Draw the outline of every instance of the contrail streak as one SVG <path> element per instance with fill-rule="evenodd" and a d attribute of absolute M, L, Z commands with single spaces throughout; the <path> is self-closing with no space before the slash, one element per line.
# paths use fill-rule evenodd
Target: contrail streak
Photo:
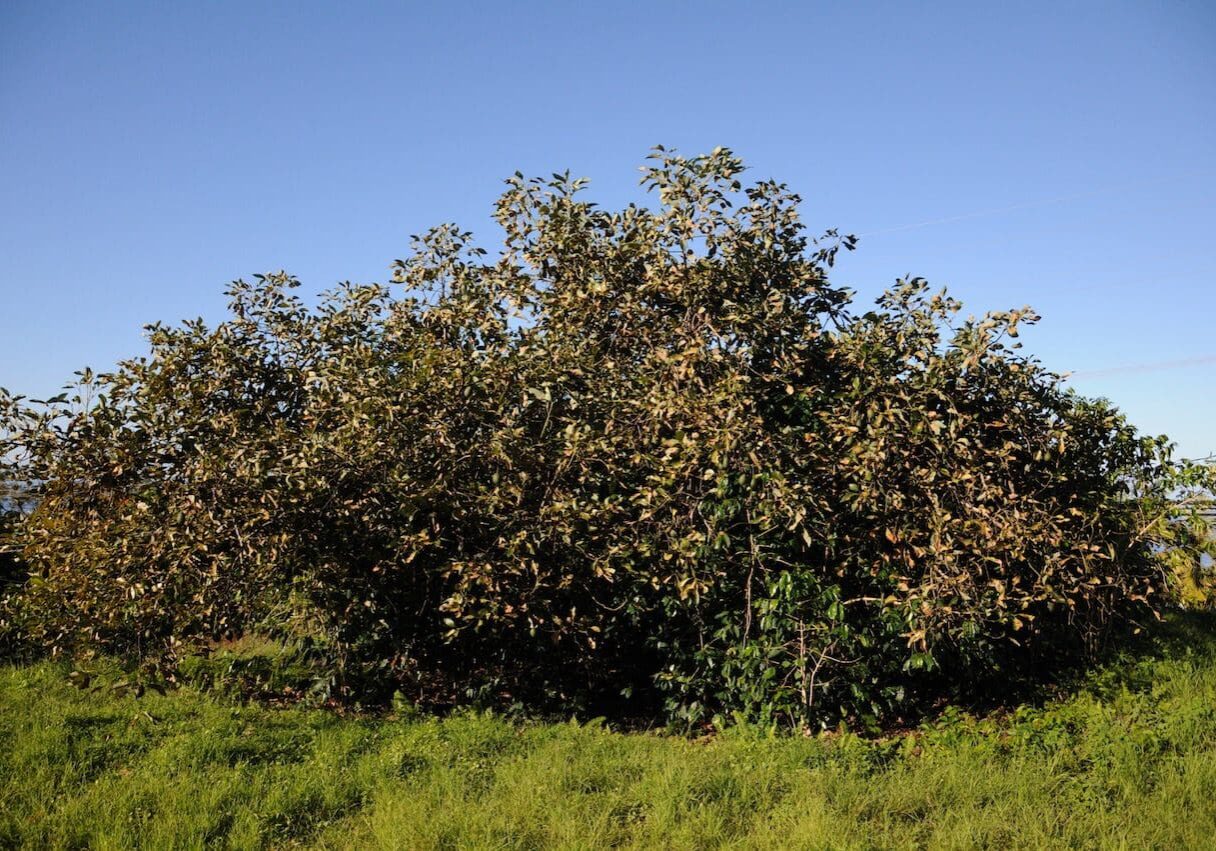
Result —
<path fill-rule="evenodd" d="M 1101 369 L 1076 371 L 1065 376 L 1066 379 L 1081 377 L 1089 378 L 1130 373 L 1147 372 L 1216 363 L 1216 354 L 1207 354 L 1179 360 L 1141 363 Z"/>
<path fill-rule="evenodd" d="M 1085 198 L 1098 197 L 1135 188 L 1147 188 L 1191 178 L 1206 173 L 1201 170 L 1190 172 L 1145 182 L 1132 182 L 1108 186 L 1102 189 L 1090 190 L 1052 198 L 1028 201 L 997 207 L 868 231 L 857 234 L 858 238 L 899 232 L 1030 208 L 1047 206 Z"/>

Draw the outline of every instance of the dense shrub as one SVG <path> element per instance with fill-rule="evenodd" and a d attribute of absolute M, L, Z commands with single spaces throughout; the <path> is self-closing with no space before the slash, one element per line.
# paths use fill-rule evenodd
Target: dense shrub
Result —
<path fill-rule="evenodd" d="M 16 637 L 8 620 L 4 601 L 18 590 L 28 577 L 20 559 L 20 545 L 18 533 L 22 515 L 22 489 L 15 483 L 8 483 L 0 476 L 0 658 L 7 656 L 14 648 L 13 641 Z"/>
<path fill-rule="evenodd" d="M 7 543 L 13 539 L 20 519 L 16 511 L 7 511 L 0 508 L 0 556 L 0 595 L 4 594 L 13 585 L 23 582 L 25 578 L 21 570 L 18 557 L 19 549 L 15 544 Z"/>
<path fill-rule="evenodd" d="M 8 603 L 8 630 L 29 644 L 66 650 L 87 646 L 172 659 L 198 643 L 263 632 L 322 657 L 338 693 L 367 700 L 399 690 L 411 701 L 442 705 L 472 700 L 610 710 L 661 698 L 669 716 L 696 720 L 722 711 L 798 724 L 890 715 L 913 703 L 1031 665 L 1043 671 L 1093 652 L 1113 633 L 1148 620 L 1177 597 L 1174 569 L 1202 547 L 1200 526 L 1177 521 L 1212 483 L 1209 469 L 1172 463 L 1165 439 L 1143 439 L 1106 403 L 1078 398 L 1010 341 L 1033 315 L 1026 309 L 959 321 L 959 305 L 917 279 L 902 281 L 865 314 L 850 313 L 850 293 L 827 280 L 838 251 L 855 243 L 833 232 L 809 242 L 795 212 L 798 198 L 773 181 L 740 186 L 741 163 L 725 149 L 689 160 L 659 149 L 643 178 L 659 204 L 610 214 L 580 199 L 581 180 L 512 178 L 495 211 L 507 242 L 492 261 L 454 226 L 432 229 L 394 269 L 401 294 L 385 286 L 343 284 L 311 308 L 293 293 L 297 281 L 281 273 L 231 285 L 227 321 L 150 327 L 151 354 L 82 381 L 79 395 L 39 405 L 0 395 L 7 478 L 35 483 L 39 504 L 17 532 L 32 577 Z"/>

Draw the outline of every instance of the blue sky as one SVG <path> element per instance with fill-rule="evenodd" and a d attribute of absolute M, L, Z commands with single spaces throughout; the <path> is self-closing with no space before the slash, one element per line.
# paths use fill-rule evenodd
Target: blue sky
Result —
<path fill-rule="evenodd" d="M 1087 393 L 1110 397 L 1146 431 L 1169 433 L 1190 457 L 1216 450 L 1216 5 L 1209 2 L 985 4 L 975 3 L 341 3 L 7 3 L 0 5 L 0 384 L 20 393 L 51 393 L 84 364 L 100 369 L 143 350 L 143 323 L 223 314 L 222 288 L 231 279 L 284 267 L 316 292 L 342 280 L 386 280 L 388 263 L 406 253 L 408 235 L 450 219 L 476 231 L 487 249 L 499 242 L 488 213 L 506 175 L 568 169 L 591 178 L 593 199 L 610 206 L 640 199 L 636 169 L 657 142 L 693 154 L 726 144 L 745 158 L 755 178 L 778 177 L 803 195 L 808 226 L 862 234 L 861 247 L 838 267 L 837 278 L 867 301 L 901 275 L 916 274 L 948 288 L 974 312 L 1032 304 L 1045 320 L 1023 336 L 1028 349 Z"/>

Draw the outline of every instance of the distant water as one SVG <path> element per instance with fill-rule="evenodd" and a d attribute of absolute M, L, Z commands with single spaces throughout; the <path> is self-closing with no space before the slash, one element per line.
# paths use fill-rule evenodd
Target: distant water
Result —
<path fill-rule="evenodd" d="M 31 498 L 22 499 L 22 491 L 26 489 L 27 485 L 11 482 L 2 482 L 0 486 L 0 513 L 8 513 L 16 511 L 30 511 L 36 504 L 38 500 Z"/>

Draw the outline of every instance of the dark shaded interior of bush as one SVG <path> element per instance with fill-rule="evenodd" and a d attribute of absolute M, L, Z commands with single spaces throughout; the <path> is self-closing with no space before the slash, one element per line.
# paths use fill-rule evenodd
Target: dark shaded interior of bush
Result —
<path fill-rule="evenodd" d="M 729 714 L 799 726 L 895 718 L 939 697 L 972 694 L 1017 673 L 1048 676 L 1179 601 L 1182 577 L 1207 543 L 1193 510 L 1212 489 L 1210 468 L 1172 461 L 1166 439 L 1140 437 L 1108 403 L 1079 397 L 1017 347 L 1018 328 L 1037 319 L 1027 308 L 960 319 L 960 305 L 917 278 L 899 282 L 865 313 L 828 277 L 838 252 L 856 241 L 833 232 L 809 240 L 797 215 L 798 198 L 777 182 L 740 183 L 741 163 L 726 149 L 689 159 L 658 148 L 643 176 L 658 203 L 609 213 L 582 199 L 583 180 L 512 178 L 495 208 L 506 246 L 492 259 L 452 225 L 430 230 L 394 268 L 393 286 L 344 284 L 308 305 L 285 273 L 233 283 L 226 321 L 149 327 L 151 353 L 98 376 L 85 371 L 75 392 L 39 403 L 0 393 L 2 478 L 27 483 L 36 505 L 8 535 L 30 573 L 5 599 L 2 625 L 9 644 L 71 652 L 86 647 L 162 660 L 168 669 L 200 647 L 259 634 L 309 648 L 339 697 L 367 702 L 397 697 L 423 707 L 481 703 L 608 714 L 650 713 L 694 723 Z"/>

